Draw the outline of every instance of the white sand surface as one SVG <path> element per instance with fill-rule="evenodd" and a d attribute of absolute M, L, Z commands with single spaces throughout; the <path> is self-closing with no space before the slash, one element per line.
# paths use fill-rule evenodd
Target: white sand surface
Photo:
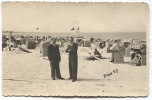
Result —
<path fill-rule="evenodd" d="M 51 80 L 51 73 L 50 68 L 49 61 L 44 59 L 40 56 L 39 49 L 33 50 L 28 50 L 32 52 L 33 53 L 27 53 L 11 51 L 3 51 L 2 54 L 2 75 L 3 73 L 2 80 L 2 91 L 4 96 L 12 95 L 19 96 L 75 96 L 146 96 L 148 92 L 148 67 L 146 66 L 132 66 L 126 63 L 122 64 L 114 64 L 110 62 L 109 63 L 109 59 L 103 59 L 99 61 L 90 61 L 84 60 L 84 57 L 88 55 L 88 52 L 92 52 L 90 48 L 86 48 L 80 47 L 78 50 L 78 80 L 75 82 L 71 82 L 71 80 L 68 80 L 69 75 L 68 62 L 68 54 L 63 52 L 61 52 L 62 61 L 61 61 L 60 65 L 60 69 L 62 77 L 66 79 L 64 80 Z M 104 74 L 112 72 L 112 71 L 116 69 L 118 69 L 118 73 L 114 73 L 110 76 L 105 77 L 104 79 Z M 99 50 L 102 52 L 102 56 L 106 57 L 110 57 L 110 54 L 104 52 L 104 50 Z"/>

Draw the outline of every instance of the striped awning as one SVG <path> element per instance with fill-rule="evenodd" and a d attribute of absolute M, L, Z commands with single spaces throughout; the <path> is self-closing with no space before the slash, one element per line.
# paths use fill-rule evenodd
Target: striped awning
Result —
<path fill-rule="evenodd" d="M 135 44 L 131 47 L 134 49 L 141 49 L 146 48 L 146 44 Z"/>

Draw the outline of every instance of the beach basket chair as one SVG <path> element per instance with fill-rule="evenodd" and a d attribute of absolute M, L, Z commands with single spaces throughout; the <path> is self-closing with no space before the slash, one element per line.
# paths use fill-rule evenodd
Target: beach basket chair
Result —
<path fill-rule="evenodd" d="M 90 40 L 86 40 L 84 44 L 85 47 L 91 47 L 91 41 Z"/>
<path fill-rule="evenodd" d="M 42 53 L 42 56 L 47 56 L 48 46 L 50 45 L 50 41 L 45 41 L 41 43 L 40 46 L 40 53 Z"/>
<path fill-rule="evenodd" d="M 36 43 L 34 39 L 28 39 L 26 42 L 26 48 L 29 49 L 35 49 L 36 47 Z"/>

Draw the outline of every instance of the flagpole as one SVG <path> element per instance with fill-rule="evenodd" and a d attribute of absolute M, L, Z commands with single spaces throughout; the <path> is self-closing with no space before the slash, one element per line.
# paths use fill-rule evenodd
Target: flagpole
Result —
<path fill-rule="evenodd" d="M 72 31 L 74 31 L 73 34 L 75 37 L 77 34 L 77 37 L 80 32 L 80 30 L 78 26 L 75 30 L 74 26 L 71 30 Z"/>

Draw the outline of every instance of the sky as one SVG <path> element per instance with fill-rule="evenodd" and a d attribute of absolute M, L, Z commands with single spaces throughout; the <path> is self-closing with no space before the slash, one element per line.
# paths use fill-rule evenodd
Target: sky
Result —
<path fill-rule="evenodd" d="M 85 33 L 89 32 L 145 32 L 148 28 L 149 16 L 149 12 L 148 5 L 144 3 L 54 3 L 36 2 L 3 2 L 1 8 L 2 6 L 2 30 L 5 31 L 9 31 L 30 32 L 46 32 L 69 33 L 74 26 L 75 28 L 79 27 L 80 31 Z"/>

